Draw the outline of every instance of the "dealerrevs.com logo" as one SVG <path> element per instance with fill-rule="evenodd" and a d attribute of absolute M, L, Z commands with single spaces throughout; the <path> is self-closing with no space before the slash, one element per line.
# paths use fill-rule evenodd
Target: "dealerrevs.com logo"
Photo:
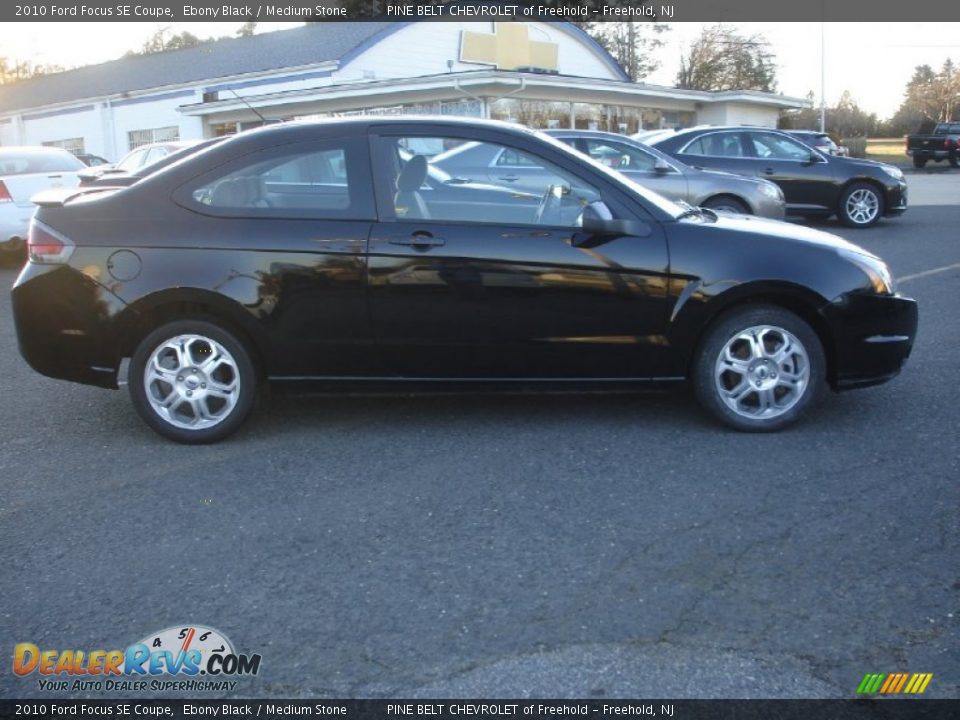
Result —
<path fill-rule="evenodd" d="M 17 644 L 14 649 L 13 672 L 20 678 L 38 674 L 38 689 L 52 691 L 218 691 L 233 690 L 237 684 L 236 677 L 257 675 L 261 660 L 260 654 L 238 654 L 227 637 L 215 629 L 198 625 L 167 628 L 121 650 L 64 650 L 42 649 L 37 645 L 29 642 Z"/>

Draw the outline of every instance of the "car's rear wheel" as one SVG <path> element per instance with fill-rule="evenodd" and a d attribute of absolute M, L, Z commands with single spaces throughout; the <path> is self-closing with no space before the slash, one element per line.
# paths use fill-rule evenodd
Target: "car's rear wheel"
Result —
<path fill-rule="evenodd" d="M 5 268 L 13 268 L 20 267 L 27 261 L 27 252 L 26 245 L 21 238 L 12 238 L 8 240 L 0 243 L 0 267 Z"/>
<path fill-rule="evenodd" d="M 816 333 L 799 316 L 775 306 L 757 305 L 739 308 L 720 317 L 710 328 L 701 343 L 694 364 L 692 376 L 696 396 L 705 409 L 728 425 L 740 431 L 763 432 L 776 431 L 796 421 L 817 397 L 824 383 L 825 373 L 824 353 Z"/>
<path fill-rule="evenodd" d="M 922 169 L 927 165 L 928 159 L 924 157 L 921 157 L 914 155 L 912 159 L 914 167 L 918 169 Z"/>
<path fill-rule="evenodd" d="M 843 224 L 849 227 L 858 228 L 868 227 L 878 222 L 883 213 L 884 203 L 881 193 L 873 184 L 858 182 L 850 185 L 841 195 L 838 211 L 838 217 Z"/>
<path fill-rule="evenodd" d="M 718 196 L 707 200 L 703 203 L 703 207 L 717 211 L 722 211 L 737 214 L 751 214 L 750 208 L 744 203 L 736 198 L 728 196 Z"/>
<path fill-rule="evenodd" d="M 159 434 L 175 441 L 194 444 L 215 442 L 224 438 L 237 430 L 249 414 L 253 406 L 257 388 L 257 378 L 250 352 L 238 338 L 219 326 L 204 320 L 184 320 L 169 323 L 150 333 L 138 346 L 131 359 L 128 376 L 129 389 L 134 406 L 146 423 Z"/>

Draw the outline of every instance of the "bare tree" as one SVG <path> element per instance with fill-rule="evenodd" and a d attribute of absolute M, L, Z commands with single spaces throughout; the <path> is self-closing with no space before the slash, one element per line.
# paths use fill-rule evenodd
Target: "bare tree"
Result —
<path fill-rule="evenodd" d="M 773 92 L 776 88 L 776 73 L 775 56 L 763 35 L 742 35 L 735 28 L 722 24 L 705 27 L 700 36 L 681 58 L 681 67 L 677 79 L 677 85 L 682 88 L 712 91 L 735 90 L 755 90 Z"/>

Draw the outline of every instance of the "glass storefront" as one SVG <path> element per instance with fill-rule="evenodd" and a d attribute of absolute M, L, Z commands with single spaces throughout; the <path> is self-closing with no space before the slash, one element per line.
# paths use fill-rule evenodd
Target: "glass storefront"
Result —
<path fill-rule="evenodd" d="M 517 123 L 536 129 L 564 129 L 572 126 L 579 129 L 607 131 L 624 134 L 630 134 L 649 129 L 689 127 L 695 124 L 695 113 L 691 111 L 670 111 L 647 107 L 530 99 L 511 97 L 489 101 L 489 118 Z M 483 109 L 479 100 L 460 98 L 430 102 L 361 107 L 331 112 L 296 115 L 288 119 L 306 120 L 333 117 L 350 117 L 364 115 L 388 116 L 413 114 L 422 115 L 445 115 L 467 117 L 482 117 Z M 245 128 L 249 124 L 223 123 L 210 125 L 212 135 L 228 134 Z"/>
<path fill-rule="evenodd" d="M 643 130 L 670 127 L 689 127 L 695 123 L 695 113 L 691 111 L 670 111 L 632 106 L 530 100 L 518 98 L 505 98 L 490 103 L 490 118 L 520 123 L 539 129 L 568 128 L 572 125 L 579 129 L 598 130 L 629 134 Z"/>

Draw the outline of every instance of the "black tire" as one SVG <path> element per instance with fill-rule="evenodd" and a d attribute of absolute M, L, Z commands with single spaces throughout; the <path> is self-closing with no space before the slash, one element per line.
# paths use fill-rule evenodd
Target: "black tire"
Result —
<path fill-rule="evenodd" d="M 258 378 L 249 349 L 244 342 L 223 328 L 207 320 L 192 319 L 171 322 L 156 329 L 140 342 L 131 359 L 128 375 L 129 390 L 133 404 L 141 418 L 155 431 L 168 439 L 187 444 L 212 443 L 226 438 L 241 426 L 252 410 L 257 393 Z M 155 377 L 149 384 L 145 375 L 148 363 L 156 350 L 160 359 L 179 370 L 163 369 L 164 378 Z M 162 397 L 175 399 L 169 409 L 163 413 L 155 405 Z M 208 368 L 202 367 L 202 360 L 208 356 L 219 357 L 221 362 Z M 195 421 L 203 426 L 195 428 L 189 426 L 188 406 Z M 191 337 L 185 344 L 167 344 L 171 339 Z M 237 381 L 235 390 L 220 391 L 233 385 L 233 378 Z M 202 408 L 201 416 L 195 414 L 196 408 Z"/>
<path fill-rule="evenodd" d="M 860 229 L 869 227 L 877 223 L 884 214 L 884 200 L 882 192 L 875 185 L 865 182 L 854 182 L 849 185 L 841 195 L 837 210 L 837 216 L 841 223 L 848 227 Z M 867 214 L 867 210 L 862 211 L 852 208 L 858 198 L 863 198 L 867 204 L 871 203 L 868 217 L 864 218 L 863 212 Z"/>
<path fill-rule="evenodd" d="M 18 239 L 0 242 L 0 268 L 21 268 L 27 262 L 27 251 L 26 244 L 18 238 Z"/>
<path fill-rule="evenodd" d="M 949 157 L 949 162 L 952 167 L 956 168 L 960 167 L 960 153 L 954 151 Z"/>
<path fill-rule="evenodd" d="M 739 214 L 749 215 L 753 213 L 745 203 L 738 199 L 730 196 L 718 196 L 709 199 L 702 204 L 703 207 L 717 211 L 724 211 Z"/>
<path fill-rule="evenodd" d="M 926 165 L 928 161 L 928 158 L 918 156 L 914 155 L 912 159 L 913 161 L 913 166 L 918 169 L 923 169 Z"/>
<path fill-rule="evenodd" d="M 712 415 L 736 430 L 748 432 L 770 432 L 777 431 L 797 421 L 823 391 L 826 371 L 824 352 L 818 337 L 808 324 L 794 314 L 780 307 L 769 305 L 749 305 L 734 309 L 718 317 L 708 329 L 699 344 L 691 375 L 695 394 L 702 406 Z M 791 336 L 790 343 L 798 343 L 803 356 L 794 354 L 780 364 L 776 361 L 757 358 L 744 361 L 757 365 L 756 369 L 742 375 L 738 382 L 736 370 L 720 372 L 720 358 L 730 342 L 735 349 L 742 341 L 736 337 L 748 329 L 767 328 L 759 334 L 761 345 L 777 349 L 776 341 Z M 741 401 L 726 400 L 720 391 L 743 389 Z M 787 373 L 800 377 L 806 367 L 805 380 L 800 388 L 787 382 Z M 766 412 L 761 410 L 761 392 L 775 400 Z M 762 391 L 752 387 L 757 381 L 763 384 Z M 741 408 L 735 411 L 728 402 Z"/>

